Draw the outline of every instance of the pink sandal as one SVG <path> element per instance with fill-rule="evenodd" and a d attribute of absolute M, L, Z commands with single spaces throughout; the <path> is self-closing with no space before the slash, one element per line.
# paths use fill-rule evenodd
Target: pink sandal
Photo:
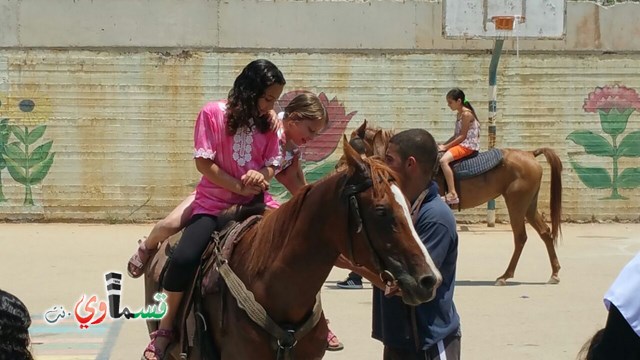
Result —
<path fill-rule="evenodd" d="M 459 197 L 455 196 L 455 197 L 448 196 L 448 193 L 446 196 L 442 196 L 443 201 L 444 201 L 449 205 L 456 205 L 460 203 Z"/>
<path fill-rule="evenodd" d="M 127 271 L 129 275 L 133 278 L 138 278 L 144 274 L 147 263 L 151 257 L 152 250 L 148 249 L 144 246 L 144 241 L 146 238 L 137 241 L 139 245 L 135 253 L 130 257 L 127 267 Z"/>
<path fill-rule="evenodd" d="M 338 351 L 344 349 L 344 345 L 340 342 L 336 335 L 330 330 L 332 329 L 328 329 L 327 342 L 327 350 L 330 351 Z M 327 324 L 328 326 L 329 322 L 327 319 Z"/>
<path fill-rule="evenodd" d="M 164 359 L 166 349 L 167 349 L 173 338 L 173 331 L 165 329 L 158 329 L 150 334 L 151 341 L 145 349 L 142 356 L 141 360 L 160 360 Z M 158 337 L 163 337 L 168 339 L 169 341 L 167 345 L 164 349 L 159 349 L 156 344 Z M 154 357 L 148 357 L 152 355 Z"/>

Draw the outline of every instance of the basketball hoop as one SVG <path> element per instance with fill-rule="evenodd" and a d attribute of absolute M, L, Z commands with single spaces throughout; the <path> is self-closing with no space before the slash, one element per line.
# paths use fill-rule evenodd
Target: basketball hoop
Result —
<path fill-rule="evenodd" d="M 525 17 L 520 15 L 502 15 L 500 16 L 495 16 L 491 17 L 491 22 L 493 22 L 495 29 L 496 37 L 503 40 L 511 36 L 515 36 L 516 40 L 516 55 L 519 56 L 519 38 L 517 30 L 517 26 L 525 22 Z"/>

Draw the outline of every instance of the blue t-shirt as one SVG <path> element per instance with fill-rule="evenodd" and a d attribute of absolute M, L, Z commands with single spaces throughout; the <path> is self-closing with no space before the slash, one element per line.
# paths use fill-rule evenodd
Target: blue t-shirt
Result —
<path fill-rule="evenodd" d="M 404 304 L 399 296 L 387 298 L 381 290 L 374 288 L 373 297 L 373 330 L 372 337 L 383 342 L 385 346 L 417 351 L 428 349 L 439 341 L 460 330 L 460 319 L 453 301 L 457 255 L 458 251 L 458 238 L 455 218 L 451 210 L 439 196 L 437 183 L 432 182 L 425 198 L 419 210 L 418 216 L 414 225 L 418 234 L 443 277 L 443 282 L 437 290 L 435 298 L 431 301 L 415 307 Z"/>

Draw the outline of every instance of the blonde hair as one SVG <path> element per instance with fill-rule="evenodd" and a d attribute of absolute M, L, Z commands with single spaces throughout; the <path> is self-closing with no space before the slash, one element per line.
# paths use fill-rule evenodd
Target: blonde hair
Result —
<path fill-rule="evenodd" d="M 299 121 L 303 120 L 318 121 L 323 121 L 323 127 L 327 125 L 328 121 L 328 116 L 326 108 L 323 105 L 320 99 L 314 94 L 310 92 L 303 92 L 291 100 L 285 108 L 284 115 L 284 119 L 290 118 L 288 119 Z"/>

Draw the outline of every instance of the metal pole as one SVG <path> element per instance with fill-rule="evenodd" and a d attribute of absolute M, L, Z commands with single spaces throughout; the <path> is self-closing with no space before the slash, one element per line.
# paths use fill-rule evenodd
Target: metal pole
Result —
<path fill-rule="evenodd" d="M 488 119 L 489 149 L 493 149 L 495 147 L 496 139 L 496 127 L 495 123 L 497 112 L 497 69 L 504 41 L 503 39 L 497 39 L 494 43 L 494 47 L 491 60 L 489 74 L 489 100 Z M 488 227 L 495 227 L 495 199 L 493 199 L 488 202 L 487 207 L 488 211 L 487 216 L 487 223 Z"/>

